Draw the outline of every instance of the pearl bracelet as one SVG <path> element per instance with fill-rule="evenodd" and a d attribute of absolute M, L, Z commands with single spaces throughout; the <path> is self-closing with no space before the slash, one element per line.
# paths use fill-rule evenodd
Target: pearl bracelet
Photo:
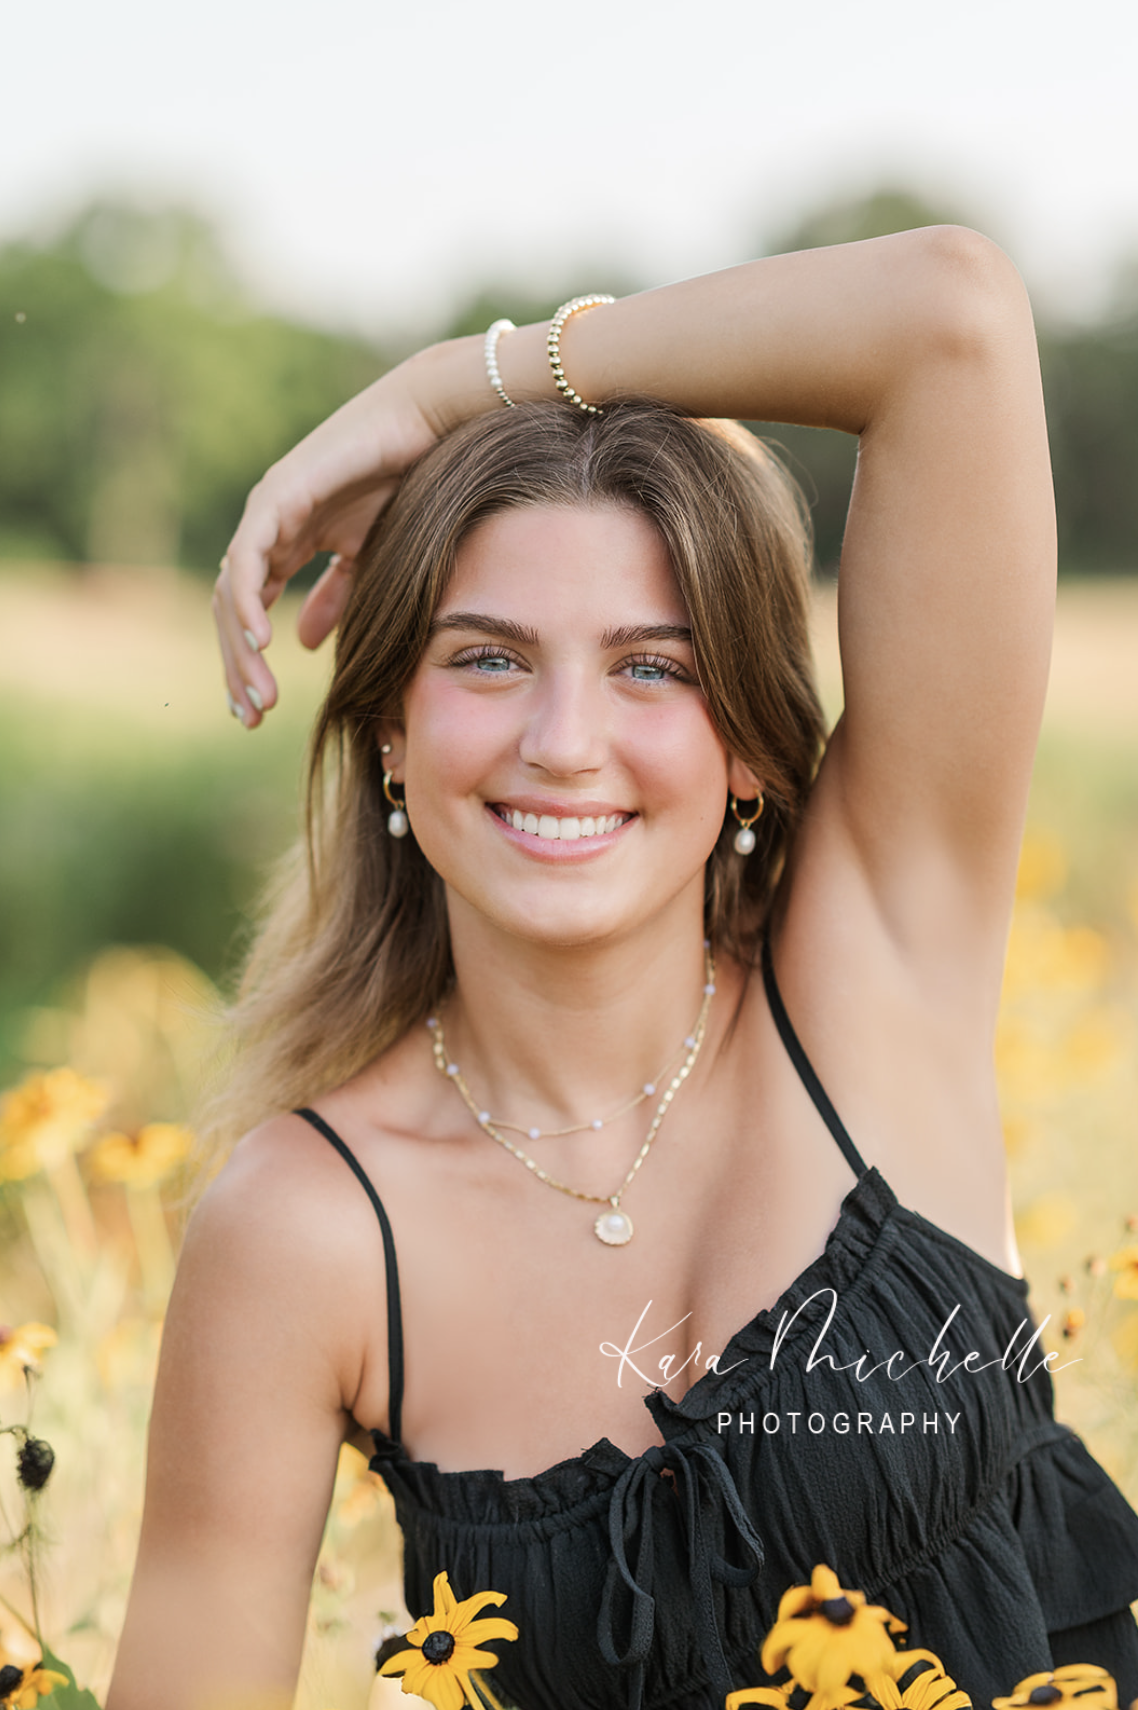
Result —
<path fill-rule="evenodd" d="M 484 355 L 487 374 L 491 386 L 506 407 L 515 407 L 514 401 L 507 394 L 503 386 L 497 360 L 497 344 L 502 334 L 516 330 L 515 324 L 507 318 L 499 318 L 489 328 L 484 339 Z"/>
<path fill-rule="evenodd" d="M 616 299 L 610 294 L 593 294 L 573 298 L 560 307 L 551 320 L 547 337 L 547 351 L 555 383 L 559 392 L 571 403 L 585 412 L 596 415 L 602 413 L 599 406 L 586 402 L 567 380 L 560 359 L 560 338 L 564 325 L 572 315 L 599 306 L 613 303 Z"/>

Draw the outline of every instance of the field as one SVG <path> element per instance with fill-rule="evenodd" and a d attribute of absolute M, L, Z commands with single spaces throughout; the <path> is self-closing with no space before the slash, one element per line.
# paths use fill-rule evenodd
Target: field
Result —
<path fill-rule="evenodd" d="M 55 1446 L 57 1467 L 36 1507 L 41 1625 L 56 1649 L 101 1698 L 122 1613 L 138 1523 L 149 1388 L 178 1235 L 188 1120 L 210 1048 L 213 995 L 265 866 L 290 837 L 306 729 L 326 666 L 296 645 L 285 609 L 271 657 L 283 687 L 283 707 L 252 737 L 227 716 L 202 585 L 173 573 L 0 571 L 0 670 L 6 965 L 0 976 L 0 1039 L 6 1084 L 64 1067 L 76 1076 L 38 1084 L 0 1132 L 0 1325 L 48 1324 L 59 1331 L 34 1391 L 34 1432 Z M 1066 586 L 1010 952 L 998 1057 L 1019 1239 L 1046 1342 L 1072 1364 L 1059 1376 L 1060 1410 L 1138 1500 L 1138 654 L 1138 581 Z M 398 1548 L 385 1492 L 346 1450 L 314 1593 L 301 1706 L 306 1710 L 350 1710 L 368 1697 L 370 1646 L 398 1610 Z M 19 1659 L 31 1610 L 24 1551 L 0 1558 L 0 1647 Z M 818 596 L 816 635 L 828 706 L 834 710 L 837 680 L 832 597 Z M 24 1422 L 26 1397 L 0 1331 L 0 1425 Z M 19 1531 L 22 1496 L 0 1454 L 0 1542 Z M 106 1083 L 111 1102 L 102 1108 L 89 1083 Z"/>

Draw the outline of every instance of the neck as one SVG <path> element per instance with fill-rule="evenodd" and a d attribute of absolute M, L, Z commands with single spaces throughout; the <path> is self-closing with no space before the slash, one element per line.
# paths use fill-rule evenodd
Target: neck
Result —
<path fill-rule="evenodd" d="M 609 1115 L 646 1084 L 676 1072 L 703 1002 L 706 964 L 700 908 L 683 923 L 658 921 L 614 940 L 583 946 L 545 946 L 502 935 L 473 913 L 453 904 L 450 915 L 457 988 L 442 1010 L 449 1059 L 457 1063 L 477 1102 L 500 1120 L 549 1130 Z"/>

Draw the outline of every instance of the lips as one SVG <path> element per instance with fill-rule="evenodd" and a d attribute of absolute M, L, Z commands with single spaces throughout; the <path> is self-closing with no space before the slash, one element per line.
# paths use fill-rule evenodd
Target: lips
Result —
<path fill-rule="evenodd" d="M 609 815 L 556 816 L 549 814 L 526 813 L 503 804 L 494 804 L 493 811 L 506 825 L 544 841 L 576 841 L 605 835 L 616 830 L 634 816 L 626 813 L 616 813 Z"/>

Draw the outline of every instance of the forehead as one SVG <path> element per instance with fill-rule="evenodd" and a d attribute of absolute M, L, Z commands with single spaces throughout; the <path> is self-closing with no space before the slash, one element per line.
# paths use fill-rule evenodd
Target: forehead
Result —
<path fill-rule="evenodd" d="M 645 514 L 629 507 L 607 505 L 583 507 L 522 507 L 498 513 L 474 529 L 458 549 L 454 571 L 436 615 L 444 618 L 450 611 L 471 610 L 509 616 L 541 628 L 541 621 L 590 617 L 598 628 L 607 627 L 612 619 L 683 623 L 687 613 L 662 536 Z"/>

